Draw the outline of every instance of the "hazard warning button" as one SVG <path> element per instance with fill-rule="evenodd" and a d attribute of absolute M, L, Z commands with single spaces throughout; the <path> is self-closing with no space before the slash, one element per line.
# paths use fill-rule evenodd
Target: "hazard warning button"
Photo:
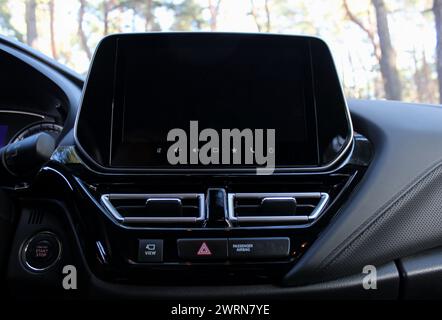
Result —
<path fill-rule="evenodd" d="M 178 254 L 180 258 L 188 260 L 226 260 L 228 255 L 228 243 L 227 239 L 223 238 L 213 238 L 209 239 L 177 239 L 178 250 Z"/>

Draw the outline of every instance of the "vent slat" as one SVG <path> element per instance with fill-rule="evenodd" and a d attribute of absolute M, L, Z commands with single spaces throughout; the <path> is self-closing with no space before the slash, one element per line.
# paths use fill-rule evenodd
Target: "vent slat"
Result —
<path fill-rule="evenodd" d="M 193 223 L 197 223 L 203 221 L 205 217 L 204 194 L 107 194 L 101 196 L 101 202 L 108 211 L 120 222 L 124 224 L 144 224 Z"/>
<path fill-rule="evenodd" d="M 241 223 L 260 223 L 272 224 L 281 222 L 288 223 L 305 223 L 316 219 L 323 211 L 329 199 L 328 193 L 316 193 L 228 193 L 229 213 L 229 219 Z"/>

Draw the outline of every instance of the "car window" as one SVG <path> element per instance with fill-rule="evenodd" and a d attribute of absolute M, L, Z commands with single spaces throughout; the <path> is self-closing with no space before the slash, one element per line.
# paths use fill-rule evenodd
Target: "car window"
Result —
<path fill-rule="evenodd" d="M 80 73 L 86 73 L 95 48 L 102 37 L 108 34 L 122 32 L 207 31 L 262 32 L 316 35 L 327 41 L 333 53 L 346 95 L 351 98 L 382 99 L 429 103 L 439 103 L 441 86 L 438 79 L 442 77 L 442 0 L 229 0 L 8 0 L 0 0 L 0 33 L 26 43 Z"/>

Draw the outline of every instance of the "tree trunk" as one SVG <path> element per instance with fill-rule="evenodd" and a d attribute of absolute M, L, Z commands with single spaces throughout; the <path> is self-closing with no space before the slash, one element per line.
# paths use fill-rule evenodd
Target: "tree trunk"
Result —
<path fill-rule="evenodd" d="M 270 32 L 271 30 L 271 18 L 270 11 L 269 0 L 265 0 L 265 6 L 264 4 L 266 15 L 266 32 Z"/>
<path fill-rule="evenodd" d="M 85 13 L 86 1 L 84 0 L 80 0 L 80 6 L 78 14 L 78 34 L 80 38 L 80 43 L 82 48 L 85 52 L 89 60 L 90 60 L 92 55 L 87 43 L 87 38 L 83 28 L 84 15 Z"/>
<path fill-rule="evenodd" d="M 109 34 L 109 3 L 108 1 L 104 1 L 103 6 L 103 35 L 105 36 Z"/>
<path fill-rule="evenodd" d="M 147 0 L 146 6 L 145 19 L 145 31 L 152 31 L 153 29 L 154 24 L 153 5 L 153 0 Z"/>
<path fill-rule="evenodd" d="M 254 0 L 250 0 L 251 9 L 250 14 L 253 18 L 256 26 L 258 30 L 258 32 L 261 32 L 262 30 L 261 23 L 260 25 L 259 20 L 256 6 Z"/>
<path fill-rule="evenodd" d="M 34 46 L 36 40 L 38 36 L 37 32 L 36 15 L 36 6 L 37 8 L 36 0 L 27 0 L 26 3 L 25 11 L 26 21 L 26 30 L 27 34 L 26 39 L 26 43 L 30 46 Z"/>
<path fill-rule="evenodd" d="M 52 56 L 54 59 L 58 59 L 56 44 L 55 35 L 55 27 L 54 29 L 55 18 L 54 13 L 55 15 L 55 0 L 49 0 L 48 6 L 49 4 L 50 22 L 50 36 L 51 48 Z"/>
<path fill-rule="evenodd" d="M 379 45 L 376 40 L 375 33 L 375 31 L 373 31 L 372 23 L 370 21 L 368 25 L 369 26 L 365 26 L 362 20 L 357 17 L 352 11 L 347 1 L 348 0 L 343 0 L 343 6 L 347 17 L 354 23 L 363 31 L 366 33 L 373 47 L 373 53 L 378 61 L 379 63 L 381 58 L 381 57 Z"/>
<path fill-rule="evenodd" d="M 427 85 L 425 79 L 423 79 L 423 74 L 421 70 L 416 52 L 416 48 L 413 48 L 413 59 L 415 71 L 413 76 L 415 85 L 416 85 L 416 101 L 419 102 L 423 102 L 424 98 L 423 90 L 425 89 L 424 86 Z"/>
<path fill-rule="evenodd" d="M 436 49 L 437 65 L 438 82 L 439 90 L 439 101 L 442 105 L 442 0 L 434 0 L 433 7 L 433 11 L 435 18 L 436 37 L 437 43 Z"/>
<path fill-rule="evenodd" d="M 376 14 L 377 28 L 381 53 L 380 65 L 382 77 L 383 77 L 385 94 L 387 99 L 396 100 L 401 100 L 402 98 L 401 86 L 399 74 L 396 65 L 396 54 L 391 42 L 386 6 L 383 0 L 372 0 L 372 3 L 375 9 Z"/>
<path fill-rule="evenodd" d="M 217 0 L 215 4 L 214 5 L 213 0 L 209 0 L 210 21 L 210 30 L 212 31 L 216 31 L 217 29 L 217 19 L 219 11 L 220 3 L 221 5 L 221 0 Z"/>

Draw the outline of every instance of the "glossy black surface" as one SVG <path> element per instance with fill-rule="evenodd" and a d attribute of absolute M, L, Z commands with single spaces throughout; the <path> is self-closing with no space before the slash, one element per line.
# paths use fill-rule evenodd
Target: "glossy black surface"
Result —
<path fill-rule="evenodd" d="M 324 229 L 345 201 L 364 173 L 371 157 L 370 146 L 363 137 L 356 137 L 355 148 L 340 168 L 324 173 L 287 174 L 283 173 L 270 176 L 258 176 L 244 173 L 215 175 L 211 174 L 157 174 L 134 175 L 120 174 L 104 174 L 92 171 L 77 158 L 72 147 L 65 147 L 55 153 L 52 161 L 40 173 L 31 189 L 25 192 L 27 197 L 32 196 L 41 200 L 36 206 L 43 207 L 54 198 L 66 205 L 65 209 L 60 209 L 59 215 L 67 215 L 71 219 L 74 232 L 81 238 L 80 249 L 91 272 L 101 279 L 112 282 L 132 284 L 211 284 L 280 283 L 283 277 L 314 242 L 319 233 Z M 321 218 L 316 221 L 305 224 L 278 224 L 250 226 L 237 225 L 230 227 L 215 224 L 190 226 L 123 226 L 113 219 L 98 201 L 101 194 L 108 193 L 166 193 L 193 192 L 204 193 L 217 188 L 222 188 L 229 192 L 328 192 L 331 198 Z M 235 260 L 190 260 L 180 257 L 177 245 L 178 239 L 263 238 L 281 237 L 290 239 L 289 256 L 265 257 Z M 141 262 L 139 258 L 140 239 L 162 240 L 162 262 Z"/>

